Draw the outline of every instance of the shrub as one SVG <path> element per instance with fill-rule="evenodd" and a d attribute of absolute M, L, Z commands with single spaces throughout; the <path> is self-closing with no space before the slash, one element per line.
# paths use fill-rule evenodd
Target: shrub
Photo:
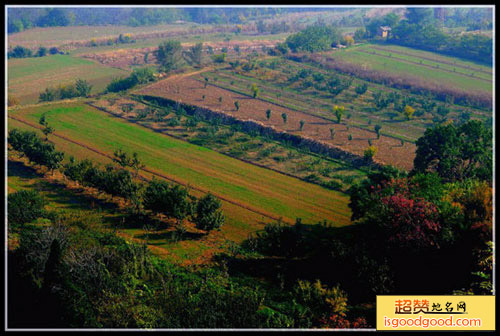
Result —
<path fill-rule="evenodd" d="M 144 193 L 144 208 L 152 211 L 156 213 L 162 213 L 169 217 L 182 221 L 190 212 L 190 206 L 187 199 L 188 193 L 186 189 L 178 185 L 171 186 L 169 183 L 155 179 L 153 179 L 148 185 Z"/>
<path fill-rule="evenodd" d="M 198 200 L 196 206 L 196 210 L 194 220 L 197 228 L 202 230 L 209 231 L 219 228 L 223 225 L 225 218 L 221 210 L 221 203 L 219 199 L 218 199 L 209 192 L 207 195 Z"/>
<path fill-rule="evenodd" d="M 373 158 L 377 152 L 377 147 L 370 145 L 364 152 L 364 156 L 365 160 L 372 161 L 373 159 Z"/>
<path fill-rule="evenodd" d="M 224 63 L 226 59 L 227 54 L 223 52 L 222 54 L 214 55 L 212 57 L 214 62 L 217 63 Z"/>
<path fill-rule="evenodd" d="M 9 226 L 15 227 L 29 223 L 38 218 L 46 215 L 45 205 L 47 204 L 46 200 L 36 191 L 32 190 L 22 190 L 17 192 L 9 194 L 7 197 L 8 203 L 8 220 Z"/>
<path fill-rule="evenodd" d="M 8 105 L 9 107 L 12 106 L 18 105 L 20 103 L 18 98 L 17 97 L 12 95 L 8 95 Z"/>

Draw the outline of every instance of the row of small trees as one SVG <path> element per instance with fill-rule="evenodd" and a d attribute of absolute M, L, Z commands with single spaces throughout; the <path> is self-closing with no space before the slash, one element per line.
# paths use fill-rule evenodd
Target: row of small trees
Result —
<path fill-rule="evenodd" d="M 71 156 L 68 163 L 63 166 L 63 174 L 70 180 L 87 187 L 92 187 L 104 193 L 130 200 L 135 210 L 140 211 L 144 209 L 173 218 L 180 222 L 189 217 L 195 223 L 197 228 L 207 231 L 218 228 L 224 223 L 224 216 L 220 208 L 222 203 L 210 193 L 198 200 L 189 194 L 186 188 L 155 179 L 145 185 L 134 181 L 134 177 L 127 168 L 135 170 L 136 175 L 144 167 L 136 152 L 131 156 L 121 150 L 116 150 L 113 161 L 119 166 L 108 164 L 103 168 L 88 159 L 77 161 Z M 14 130 L 9 132 L 8 142 L 14 149 L 27 157 L 30 161 L 45 167 L 52 171 L 60 167 L 65 153 L 55 151 L 54 145 L 42 140 L 35 132 Z"/>
<path fill-rule="evenodd" d="M 77 79 L 75 83 L 70 85 L 62 86 L 55 88 L 50 87 L 45 89 L 45 91 L 41 92 L 39 96 L 39 101 L 41 102 L 52 101 L 62 99 L 68 99 L 78 97 L 89 97 L 92 87 L 86 80 L 81 79 Z"/>
<path fill-rule="evenodd" d="M 78 162 L 71 157 L 69 163 L 64 166 L 64 176 L 85 186 L 93 187 L 114 196 L 119 196 L 129 200 L 133 203 L 135 209 L 139 211 L 143 208 L 155 214 L 162 214 L 170 218 L 176 219 L 180 223 L 189 216 L 198 229 L 209 231 L 220 227 L 224 222 L 224 216 L 220 208 L 222 203 L 210 193 L 198 200 L 189 194 L 186 188 L 179 185 L 174 185 L 154 178 L 145 185 L 135 182 L 132 175 L 125 167 L 131 167 L 137 171 L 144 166 L 137 158 L 137 152 L 131 158 L 121 150 L 116 152 L 114 161 L 118 163 L 120 167 L 108 165 L 103 169 L 96 165 L 88 159 Z"/>
<path fill-rule="evenodd" d="M 59 51 L 57 47 L 53 47 L 49 49 L 45 47 L 41 46 L 36 52 L 34 52 L 30 49 L 22 46 L 17 46 L 11 50 L 7 53 L 8 58 L 18 58 L 39 57 L 43 57 L 48 55 L 48 54 L 52 55 L 59 54 L 64 54 L 64 52 L 60 51 Z"/>
<path fill-rule="evenodd" d="M 47 167 L 50 171 L 54 171 L 55 169 L 59 168 L 64 157 L 64 153 L 56 151 L 53 144 L 42 140 L 35 132 L 29 131 L 19 131 L 18 129 L 14 129 L 9 132 L 8 138 L 8 142 L 12 147 L 15 150 L 21 153 L 21 155 L 27 157 L 30 162 Z"/>

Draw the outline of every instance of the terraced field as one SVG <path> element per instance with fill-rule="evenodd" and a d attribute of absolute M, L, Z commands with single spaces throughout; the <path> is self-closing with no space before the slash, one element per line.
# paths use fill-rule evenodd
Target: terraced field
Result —
<path fill-rule="evenodd" d="M 358 65 L 365 69 L 371 69 L 404 76 L 412 76 L 417 79 L 437 84 L 445 85 L 466 91 L 491 92 L 492 88 L 492 80 L 491 69 L 477 65 L 471 65 L 470 62 L 463 62 L 454 58 L 443 56 L 436 56 L 432 53 L 422 54 L 414 49 L 406 48 L 407 50 L 396 49 L 392 46 L 387 46 L 379 47 L 378 45 L 366 44 L 327 53 L 330 57 Z"/>
<path fill-rule="evenodd" d="M 312 138 L 355 154 L 362 156 L 368 145 L 368 139 L 380 149 L 375 159 L 380 163 L 391 164 L 404 169 L 411 169 L 416 145 L 407 142 L 402 145 L 400 140 L 382 135 L 379 140 L 374 132 L 349 125 L 345 123 L 337 124 L 332 116 L 326 118 L 320 115 L 316 115 L 304 110 L 293 110 L 287 107 L 281 106 L 263 99 L 255 99 L 238 92 L 228 90 L 215 84 L 205 88 L 200 76 L 195 76 L 186 78 L 176 78 L 163 80 L 137 91 L 140 94 L 163 97 L 225 113 L 243 120 L 254 120 L 279 130 L 301 135 L 305 137 Z M 234 106 L 234 101 L 239 101 L 241 106 L 238 112 Z M 266 118 L 266 109 L 272 109 L 270 120 Z M 286 125 L 282 119 L 283 112 L 287 114 L 288 118 Z M 335 138 L 331 140 L 330 129 L 335 129 Z M 300 131 L 300 119 L 305 122 L 304 128 Z M 349 140 L 349 135 L 352 135 L 352 140 Z M 202 99 L 203 94 L 207 97 Z M 223 97 L 221 102 L 218 98 Z"/>
<path fill-rule="evenodd" d="M 17 59 L 9 59 L 8 64 L 8 87 L 9 93 L 15 96 L 19 99 L 21 104 L 29 104 L 38 102 L 39 93 L 49 87 L 71 84 L 75 82 L 77 78 L 85 79 L 93 85 L 92 93 L 96 93 L 103 90 L 113 77 L 126 76 L 128 71 L 105 66 L 92 61 L 67 55 L 54 55 L 44 57 Z"/>
<path fill-rule="evenodd" d="M 184 184 L 189 185 L 201 192 L 210 191 L 226 200 L 234 205 L 242 209 L 243 214 L 247 212 L 259 213 L 261 218 L 281 218 L 292 223 L 298 216 L 306 222 L 316 222 L 324 219 L 339 225 L 349 224 L 350 213 L 347 206 L 348 198 L 345 194 L 332 191 L 265 169 L 253 166 L 206 149 L 165 136 L 107 115 L 91 107 L 76 103 L 60 103 L 8 112 L 15 117 L 36 124 L 41 115 L 45 113 L 48 123 L 55 128 L 57 134 L 95 149 L 104 154 L 111 155 L 115 149 L 120 148 L 128 152 L 137 151 L 151 173 L 161 175 Z M 109 161 L 100 154 L 93 154 L 86 148 L 51 135 L 51 137 L 61 150 L 78 157 L 99 157 L 100 161 Z M 241 221 L 246 228 L 238 233 L 233 232 L 230 236 L 242 238 L 249 232 L 254 224 L 243 215 Z M 10 122 L 10 128 L 21 124 L 17 122 Z M 226 226 L 231 228 L 231 222 Z"/>

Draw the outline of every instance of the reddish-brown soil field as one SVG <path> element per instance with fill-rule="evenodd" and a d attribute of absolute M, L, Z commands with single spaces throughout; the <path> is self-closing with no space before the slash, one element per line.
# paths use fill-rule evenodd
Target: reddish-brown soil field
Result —
<path fill-rule="evenodd" d="M 121 68 L 126 68 L 132 65 L 145 65 L 144 58 L 146 53 L 148 53 L 148 64 L 152 64 L 156 63 L 156 58 L 154 55 L 154 51 L 158 49 L 157 47 L 148 47 L 146 48 L 127 49 L 127 48 L 103 52 L 97 53 L 92 53 L 80 55 L 81 57 L 94 60 L 104 65 Z M 274 40 L 250 40 L 246 41 L 234 40 L 236 41 L 206 42 L 203 44 L 205 49 L 209 46 L 213 48 L 214 51 L 218 52 L 224 47 L 228 49 L 228 54 L 235 54 L 234 47 L 239 46 L 242 53 L 251 52 L 254 50 L 261 50 L 263 46 L 270 48 L 274 47 L 280 41 Z M 182 43 L 183 48 L 186 49 L 194 45 L 194 43 Z"/>
<path fill-rule="evenodd" d="M 224 113 L 243 120 L 252 120 L 281 131 L 297 134 L 306 138 L 310 138 L 361 156 L 369 145 L 367 140 L 371 140 L 373 145 L 379 149 L 375 157 L 375 161 L 384 164 L 389 164 L 408 170 L 412 168 L 416 147 L 413 143 L 406 143 L 402 146 L 400 140 L 384 136 L 377 139 L 376 133 L 350 126 L 344 123 L 338 124 L 307 113 L 291 110 L 271 103 L 232 92 L 209 84 L 206 89 L 203 82 L 193 75 L 189 77 L 174 77 L 159 81 L 145 88 L 139 90 L 134 93 L 162 97 Z M 333 141 L 330 137 L 330 127 L 336 131 Z M 266 109 L 271 109 L 271 118 L 267 121 L 266 114 Z M 283 122 L 282 113 L 286 113 L 288 117 L 287 124 Z M 299 131 L 301 119 L 305 122 L 304 130 Z M 236 111 L 234 101 L 239 101 L 240 109 Z M 350 133 L 353 140 L 347 140 Z M 219 97 L 222 97 L 222 102 L 219 102 Z M 206 99 L 201 99 L 204 94 Z"/>

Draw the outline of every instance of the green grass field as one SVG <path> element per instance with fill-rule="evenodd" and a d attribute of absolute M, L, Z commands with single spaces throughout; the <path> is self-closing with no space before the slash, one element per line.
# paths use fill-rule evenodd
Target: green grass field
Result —
<path fill-rule="evenodd" d="M 431 52 L 392 44 L 367 44 L 367 48 L 377 51 L 383 50 L 393 54 L 393 56 L 399 56 L 396 54 L 403 54 L 408 56 L 410 55 L 414 57 L 423 59 L 424 65 L 428 61 L 440 64 L 444 66 L 448 65 L 448 69 L 455 67 L 457 71 L 461 68 L 464 69 L 470 69 L 469 73 L 475 70 L 487 72 L 491 75 L 492 71 L 492 67 L 455 57 L 446 56 L 441 54 Z"/>
<path fill-rule="evenodd" d="M 335 59 L 337 59 L 358 65 L 365 69 L 371 69 L 386 72 L 392 74 L 412 76 L 416 79 L 440 85 L 445 85 L 467 91 L 479 91 L 491 93 L 492 88 L 492 77 L 476 71 L 469 71 L 462 68 L 438 62 L 420 59 L 416 53 L 415 56 L 397 55 L 394 53 L 391 58 L 387 56 L 392 53 L 388 51 L 382 51 L 374 49 L 374 45 L 365 44 L 338 51 L 327 52 L 327 54 Z M 457 59 L 449 58 L 450 63 Z M 468 76 L 474 72 L 474 77 Z M 446 57 L 440 56 L 440 60 Z M 456 72 L 453 72 L 453 68 L 456 68 Z M 439 68 L 434 67 L 439 64 Z M 370 54 L 373 52 L 377 54 Z M 414 62 L 419 64 L 410 63 Z"/>
<path fill-rule="evenodd" d="M 47 120 L 55 129 L 57 134 L 63 135 L 111 155 L 115 149 L 120 148 L 128 152 L 137 151 L 148 168 L 183 182 L 228 198 L 240 204 L 246 205 L 277 217 L 282 217 L 289 221 L 294 221 L 297 216 L 308 222 L 313 222 L 325 219 L 333 222 L 337 225 L 344 225 L 349 223 L 350 212 L 347 206 L 348 197 L 344 194 L 332 191 L 224 156 L 213 151 L 158 134 L 152 131 L 109 116 L 88 106 L 75 103 L 62 103 L 9 112 L 26 120 L 36 123 L 42 114 L 46 113 Z M 81 148 L 77 149 L 73 148 L 60 148 L 69 154 L 81 157 L 86 156 L 89 151 Z M 57 143 L 63 142 L 53 136 L 53 140 Z"/>
<path fill-rule="evenodd" d="M 129 73 L 126 71 L 104 66 L 92 61 L 66 55 L 55 55 L 37 58 L 8 59 L 8 92 L 19 99 L 21 104 L 29 104 L 38 102 L 39 93 L 49 87 L 71 84 L 75 82 L 77 78 L 85 79 L 93 85 L 92 93 L 96 93 L 102 91 L 109 83 L 113 77 L 125 76 Z"/>

